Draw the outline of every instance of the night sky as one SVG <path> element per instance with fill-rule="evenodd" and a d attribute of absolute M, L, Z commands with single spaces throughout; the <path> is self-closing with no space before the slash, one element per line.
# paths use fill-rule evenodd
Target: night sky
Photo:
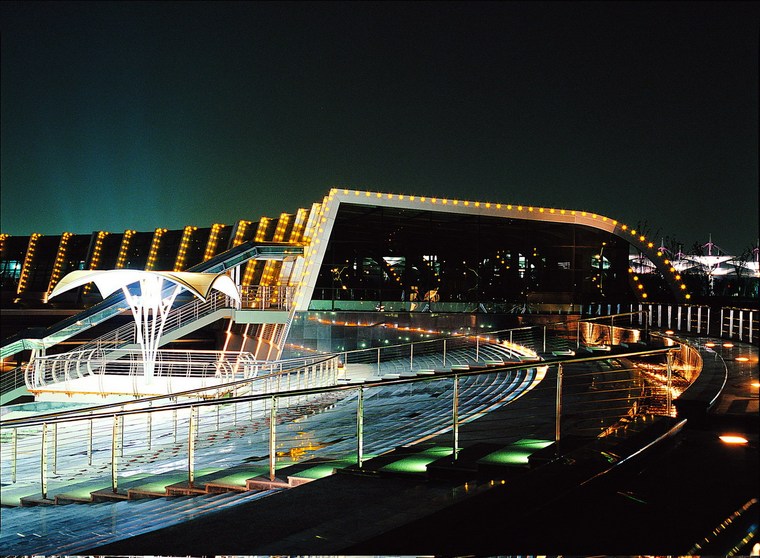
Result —
<path fill-rule="evenodd" d="M 13 234 L 170 229 L 278 215 L 318 202 L 334 186 L 389 192 L 587 210 L 638 226 L 651 236 L 683 243 L 685 250 L 709 238 L 733 254 L 752 247 L 758 237 L 758 4 L 700 3 L 239 3 L 2 3 L 2 198 L 0 232 Z"/>

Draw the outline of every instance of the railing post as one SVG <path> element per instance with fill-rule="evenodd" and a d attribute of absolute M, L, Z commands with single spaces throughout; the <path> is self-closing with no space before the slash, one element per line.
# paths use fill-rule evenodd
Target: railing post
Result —
<path fill-rule="evenodd" d="M 752 344 L 753 340 L 753 311 L 749 311 L 748 322 L 748 343 Z"/>
<path fill-rule="evenodd" d="M 271 481 L 275 481 L 276 467 L 276 412 L 277 398 L 273 395 L 271 398 L 270 414 L 269 443 L 269 476 Z"/>
<path fill-rule="evenodd" d="M 363 411 L 363 387 L 359 386 L 357 405 L 357 421 L 356 425 L 357 439 L 357 465 L 360 470 L 363 465 L 363 420 L 364 416 Z"/>
<path fill-rule="evenodd" d="M 610 318 L 609 342 L 609 345 L 612 346 L 614 342 L 614 315 L 611 315 Z"/>
<path fill-rule="evenodd" d="M 58 423 L 54 423 L 53 426 L 53 474 L 57 474 L 57 462 L 58 440 Z"/>
<path fill-rule="evenodd" d="M 547 337 L 547 327 L 545 324 L 543 327 L 543 352 L 546 353 Z"/>
<path fill-rule="evenodd" d="M 479 361 L 479 334 L 480 333 L 476 334 L 476 361 Z"/>
<path fill-rule="evenodd" d="M 720 324 L 719 337 L 722 337 L 723 335 L 724 314 L 724 310 L 721 306 L 720 317 Z"/>
<path fill-rule="evenodd" d="M 729 310 L 729 338 L 733 338 L 734 324 L 734 310 L 733 308 Z"/>
<path fill-rule="evenodd" d="M 666 392 L 666 412 L 667 416 L 671 416 L 672 397 L 671 393 L 672 379 L 672 372 L 674 355 L 673 351 L 668 351 L 667 356 L 667 369 Z"/>
<path fill-rule="evenodd" d="M 12 454 L 11 477 L 11 482 L 14 483 L 16 482 L 17 474 L 17 450 L 18 452 L 17 443 L 18 443 L 17 428 L 13 428 L 12 433 Z"/>
<path fill-rule="evenodd" d="M 459 375 L 455 374 L 453 380 L 452 416 L 453 430 L 453 452 L 454 460 L 456 460 L 458 456 L 459 434 L 458 403 L 459 405 Z"/>
<path fill-rule="evenodd" d="M 443 359 L 443 365 L 445 368 L 446 362 L 446 353 L 447 341 L 444 337 L 443 344 L 443 351 L 442 355 Z"/>
<path fill-rule="evenodd" d="M 738 327 L 739 332 L 738 337 L 740 341 L 743 341 L 743 310 L 739 310 Z"/>
<path fill-rule="evenodd" d="M 147 414 L 147 448 L 150 450 L 152 446 L 152 412 L 149 411 Z"/>
<path fill-rule="evenodd" d="M 705 334 L 709 336 L 710 330 L 711 310 L 712 309 L 708 305 L 707 312 L 706 330 Z"/>
<path fill-rule="evenodd" d="M 556 388 L 555 409 L 555 451 L 558 456 L 560 451 L 561 427 L 562 388 L 563 370 L 563 365 L 558 363 Z"/>
<path fill-rule="evenodd" d="M 92 465 L 93 433 L 93 419 L 90 418 L 88 426 L 88 442 L 87 451 L 88 461 L 88 465 Z"/>
<path fill-rule="evenodd" d="M 41 476 L 41 494 L 43 499 L 47 499 L 47 423 L 42 423 L 41 456 L 41 464 L 40 468 Z"/>
<path fill-rule="evenodd" d="M 414 350 L 414 343 L 410 344 L 410 371 L 413 370 Z"/>
<path fill-rule="evenodd" d="M 173 431 L 174 443 L 178 442 L 177 441 L 177 421 L 178 423 L 177 416 L 177 410 L 176 408 L 172 410 L 173 416 Z"/>
<path fill-rule="evenodd" d="M 118 477 L 117 473 L 118 465 L 119 443 L 122 418 L 117 413 L 113 417 L 111 453 L 111 474 L 112 492 L 117 494 L 118 488 Z"/>
<path fill-rule="evenodd" d="M 197 428 L 197 406 L 190 406 L 190 413 L 188 429 L 188 483 L 190 488 L 192 488 L 194 483 L 195 455 L 195 432 Z"/>
<path fill-rule="evenodd" d="M 119 457 L 123 457 L 124 445 L 124 437 L 125 425 L 126 417 L 120 417 L 120 429 L 119 452 Z M 123 405 L 120 408 L 123 412 L 125 407 Z"/>
<path fill-rule="evenodd" d="M 577 322 L 576 335 L 576 348 L 580 348 L 580 331 L 581 317 L 579 314 Z"/>
<path fill-rule="evenodd" d="M 379 378 L 380 374 L 380 364 L 381 360 L 380 349 L 379 347 L 377 350 L 377 375 Z"/>

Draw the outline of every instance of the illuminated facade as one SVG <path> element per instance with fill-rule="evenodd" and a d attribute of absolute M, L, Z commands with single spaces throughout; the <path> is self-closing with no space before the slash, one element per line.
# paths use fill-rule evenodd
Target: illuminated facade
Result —
<path fill-rule="evenodd" d="M 97 231 L 88 236 L 68 233 L 57 236 L 14 237 L 3 234 L 1 263 L 3 307 L 43 305 L 59 278 L 75 269 L 104 269 L 183 270 L 249 240 L 299 243 L 306 247 L 298 278 L 275 262 L 249 262 L 241 272 L 242 285 L 299 284 L 298 309 L 370 310 L 390 306 L 409 311 L 429 311 L 437 303 L 439 311 L 475 310 L 501 304 L 575 304 L 611 299 L 617 301 L 690 300 L 689 289 L 666 255 L 654 248 L 653 242 L 614 219 L 584 211 L 334 189 L 320 203 L 277 218 L 260 217 L 257 221 L 241 220 L 233 226 L 217 224 L 207 228 L 188 226 L 177 231 L 159 228 L 152 232 L 127 231 L 120 233 Z M 644 255 L 655 267 L 655 273 L 639 273 L 630 266 L 629 257 L 633 254 Z M 87 305 L 91 289 L 85 288 L 60 302 L 75 306 Z"/>

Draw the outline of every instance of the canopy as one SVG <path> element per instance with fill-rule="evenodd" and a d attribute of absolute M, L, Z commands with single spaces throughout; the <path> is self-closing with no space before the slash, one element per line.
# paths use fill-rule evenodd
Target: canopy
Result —
<path fill-rule="evenodd" d="M 117 290 L 148 277 L 160 277 L 189 291 L 199 298 L 205 300 L 213 288 L 238 301 L 239 295 L 235 284 L 229 276 L 223 273 L 217 274 L 194 272 L 150 271 L 126 269 L 115 269 L 113 270 L 80 270 L 72 271 L 59 281 L 48 297 L 49 298 L 91 282 L 95 283 L 103 298 L 107 297 Z"/>

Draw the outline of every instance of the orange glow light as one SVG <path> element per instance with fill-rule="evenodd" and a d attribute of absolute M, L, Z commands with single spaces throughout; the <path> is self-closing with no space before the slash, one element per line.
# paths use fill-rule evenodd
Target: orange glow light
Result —
<path fill-rule="evenodd" d="M 732 435 L 722 435 L 718 438 L 726 444 L 739 445 L 747 444 L 748 440 L 742 436 Z"/>

